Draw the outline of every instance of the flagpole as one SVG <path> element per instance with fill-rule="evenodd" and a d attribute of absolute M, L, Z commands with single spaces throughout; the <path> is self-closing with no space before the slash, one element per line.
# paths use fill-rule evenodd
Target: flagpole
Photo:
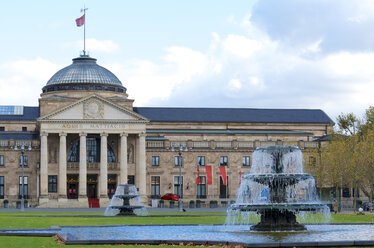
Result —
<path fill-rule="evenodd" d="M 86 18 L 85 13 L 86 15 L 86 10 L 88 10 L 88 8 L 85 8 L 85 4 L 83 9 L 81 9 L 81 13 L 83 10 L 84 16 L 83 14 L 84 18 L 84 25 L 83 23 L 84 27 L 84 46 L 83 55 L 86 55 Z"/>
<path fill-rule="evenodd" d="M 85 42 L 86 28 L 85 29 L 86 25 L 86 16 L 85 15 L 86 9 L 84 5 L 84 47 L 83 54 L 86 55 L 86 47 L 85 49 L 86 45 Z"/>

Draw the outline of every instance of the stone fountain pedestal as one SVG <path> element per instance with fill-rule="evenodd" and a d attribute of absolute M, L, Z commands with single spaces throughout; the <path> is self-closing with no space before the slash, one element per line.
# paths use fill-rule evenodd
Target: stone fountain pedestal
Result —
<path fill-rule="evenodd" d="M 294 212 L 286 210 L 272 209 L 263 210 L 260 214 L 261 214 L 261 219 L 259 223 L 250 227 L 251 230 L 258 231 L 300 231 L 306 230 L 305 225 L 299 224 L 296 220 L 296 216 Z"/>

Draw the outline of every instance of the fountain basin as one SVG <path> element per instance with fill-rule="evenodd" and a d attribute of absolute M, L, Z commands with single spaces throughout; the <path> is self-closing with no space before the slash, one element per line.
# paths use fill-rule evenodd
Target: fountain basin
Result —
<path fill-rule="evenodd" d="M 273 209 L 284 210 L 288 210 L 296 212 L 303 211 L 313 211 L 322 209 L 326 209 L 329 210 L 329 209 L 325 204 L 319 203 L 268 203 L 254 204 L 241 203 L 237 204 L 233 204 L 230 206 L 230 210 L 251 211 L 255 211 L 260 212 L 264 210 Z"/>
<path fill-rule="evenodd" d="M 41 234 L 41 230 L 4 230 L 0 230 L 0 235 L 16 235 L 39 236 L 46 236 L 49 234 L 58 234 L 66 244 L 169 244 L 192 243 L 196 245 L 202 244 L 209 245 L 221 244 L 228 245 L 241 245 L 257 247 L 298 247 L 302 246 L 306 247 L 315 247 L 362 246 L 374 246 L 374 224 L 319 224 L 317 225 L 306 225 L 308 231 L 268 232 L 259 232 L 251 231 L 249 226 L 235 225 L 231 226 L 217 225 L 129 225 L 107 226 L 62 226 L 57 229 L 43 230 Z"/>

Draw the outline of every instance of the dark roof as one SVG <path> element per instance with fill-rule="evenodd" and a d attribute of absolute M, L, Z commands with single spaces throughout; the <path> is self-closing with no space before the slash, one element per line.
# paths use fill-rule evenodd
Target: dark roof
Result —
<path fill-rule="evenodd" d="M 135 112 L 147 118 L 152 122 L 227 122 L 246 123 L 244 122 L 253 123 L 327 123 L 331 124 L 334 123 L 329 117 L 328 115 L 321 110 L 317 109 L 263 109 L 241 108 L 184 108 L 140 107 L 134 107 Z"/>
<path fill-rule="evenodd" d="M 39 132 L 8 132 L 4 131 L 6 132 L 0 132 L 0 140 L 7 140 L 11 139 L 20 140 L 33 140 L 41 138 Z"/>
<path fill-rule="evenodd" d="M 23 115 L 0 115 L 0 121 L 4 121 L 2 120 L 9 121 L 31 121 L 35 120 L 40 117 L 40 112 L 39 107 L 30 107 L 24 106 Z"/>

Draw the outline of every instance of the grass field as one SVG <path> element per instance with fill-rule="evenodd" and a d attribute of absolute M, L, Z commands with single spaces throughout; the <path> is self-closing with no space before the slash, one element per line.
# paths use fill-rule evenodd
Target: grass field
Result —
<path fill-rule="evenodd" d="M 82 225 L 101 225 L 124 224 L 221 224 L 225 222 L 225 216 L 213 216 L 219 214 L 226 214 L 223 212 L 201 212 L 187 213 L 190 215 L 212 215 L 210 216 L 194 216 L 170 217 L 164 215 L 176 215 L 181 214 L 185 215 L 186 213 L 167 212 L 159 213 L 149 213 L 160 216 L 154 217 L 112 217 L 108 218 L 98 217 L 39 217 L 42 215 L 100 215 L 103 213 L 95 213 L 91 212 L 87 213 L 68 213 L 70 212 L 60 213 L 49 212 L 43 213 L 36 213 L 2 212 L 0 215 L 0 228 L 47 228 L 51 226 Z M 52 237 L 20 237 L 0 236 L 0 247 L 31 247 L 61 247 L 64 245 L 57 243 Z M 374 223 L 374 215 L 335 214 L 332 214 L 331 223 Z M 105 248 L 109 245 L 102 246 L 89 245 L 87 246 L 72 246 L 75 247 L 88 247 L 92 248 L 97 247 Z M 122 246 L 116 245 L 112 247 L 120 247 Z M 125 246 L 130 248 L 131 246 Z"/>

